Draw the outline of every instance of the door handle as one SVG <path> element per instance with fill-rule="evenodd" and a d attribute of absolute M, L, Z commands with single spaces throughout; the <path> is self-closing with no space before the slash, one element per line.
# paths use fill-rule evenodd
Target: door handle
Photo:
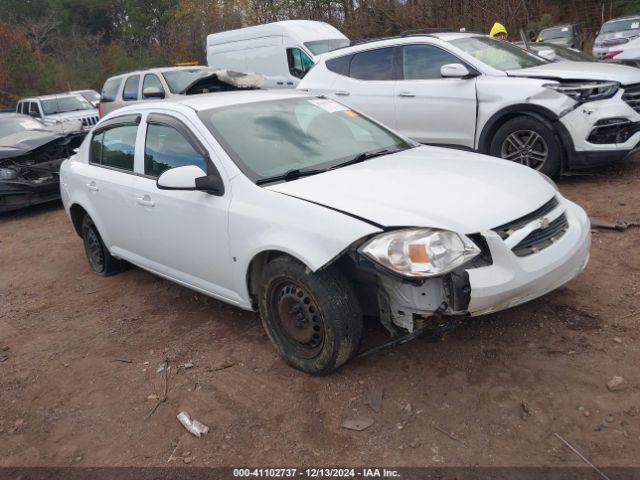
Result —
<path fill-rule="evenodd" d="M 417 95 L 411 92 L 401 92 L 397 95 L 401 97 L 412 98 L 416 96 Z"/>
<path fill-rule="evenodd" d="M 148 207 L 154 207 L 156 203 L 152 201 L 149 195 L 145 195 L 142 197 L 136 197 L 136 199 L 137 203 L 143 206 Z"/>
<path fill-rule="evenodd" d="M 335 94 L 339 96 L 349 96 L 351 92 L 345 91 L 339 90 L 341 91 L 336 91 Z"/>
<path fill-rule="evenodd" d="M 94 181 L 90 181 L 92 182 L 86 184 L 86 186 L 89 190 L 97 192 L 99 189 Z"/>

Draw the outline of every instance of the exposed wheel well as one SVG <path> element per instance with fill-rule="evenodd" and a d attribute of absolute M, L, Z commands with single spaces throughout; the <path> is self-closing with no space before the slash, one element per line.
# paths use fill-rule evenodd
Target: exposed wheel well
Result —
<path fill-rule="evenodd" d="M 276 250 L 270 250 L 261 252 L 255 256 L 254 256 L 249 265 L 246 278 L 249 295 L 253 307 L 256 311 L 258 308 L 258 297 L 260 286 L 260 280 L 265 267 L 269 262 L 278 257 L 287 256 L 294 258 L 296 258 L 285 252 Z"/>
<path fill-rule="evenodd" d="M 70 208 L 70 214 L 73 225 L 76 232 L 79 236 L 82 236 L 82 221 L 84 217 L 87 213 L 84 208 L 77 204 L 73 204 Z"/>

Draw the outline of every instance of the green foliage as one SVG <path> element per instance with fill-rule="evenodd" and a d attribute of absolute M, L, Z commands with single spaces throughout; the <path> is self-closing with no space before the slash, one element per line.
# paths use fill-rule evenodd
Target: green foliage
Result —
<path fill-rule="evenodd" d="M 23 95 L 39 94 L 43 89 L 49 88 L 51 84 L 51 75 L 45 69 L 32 51 L 28 48 L 21 45 L 13 45 L 10 49 L 6 58 L 7 78 L 7 84 L 9 92 L 19 92 Z"/>

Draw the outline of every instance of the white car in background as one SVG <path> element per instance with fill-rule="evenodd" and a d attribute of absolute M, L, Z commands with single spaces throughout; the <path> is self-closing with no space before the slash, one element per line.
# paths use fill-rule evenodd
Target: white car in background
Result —
<path fill-rule="evenodd" d="M 82 96 L 78 94 L 56 94 L 27 98 L 23 98 L 18 101 L 16 108 L 16 113 L 21 113 L 37 119 L 49 126 L 56 125 L 60 127 L 68 125 L 70 130 L 75 130 L 77 127 L 77 120 L 81 122 L 83 132 L 91 129 L 99 121 L 98 111 L 93 105 Z"/>
<path fill-rule="evenodd" d="M 293 367 L 314 374 L 329 373 L 355 356 L 363 333 L 363 315 L 377 316 L 393 336 L 410 335 L 441 324 L 444 316 L 479 315 L 518 305 L 561 286 L 582 271 L 589 257 L 590 225 L 584 210 L 562 196 L 548 178 L 520 165 L 470 153 L 417 145 L 340 103 L 284 91 L 224 92 L 128 106 L 105 117 L 89 134 L 76 155 L 62 164 L 60 181 L 63 204 L 83 242 L 90 267 L 99 275 L 117 274 L 125 260 L 188 287 L 244 309 L 259 311 L 265 328 L 278 352 Z"/>
<path fill-rule="evenodd" d="M 372 41 L 327 53 L 299 84 L 298 89 L 340 100 L 418 142 L 477 151 L 521 163 L 552 176 L 573 170 L 601 165 L 621 159 L 638 147 L 640 140 L 640 70 L 626 66 L 588 62 L 566 62 L 550 63 L 507 42 L 472 33 L 440 33 L 428 35 L 415 35 Z"/>
<path fill-rule="evenodd" d="M 313 66 L 321 54 L 350 44 L 350 40 L 334 27 L 324 22 L 305 20 L 286 20 L 216 33 L 208 35 L 206 44 L 207 64 L 212 68 L 256 72 L 266 76 L 266 88 L 294 88 L 298 83 Z"/>
<path fill-rule="evenodd" d="M 610 61 L 634 67 L 640 67 L 640 37 L 637 37 L 623 44 L 611 47 L 608 50 L 603 56 L 603 60 Z"/>

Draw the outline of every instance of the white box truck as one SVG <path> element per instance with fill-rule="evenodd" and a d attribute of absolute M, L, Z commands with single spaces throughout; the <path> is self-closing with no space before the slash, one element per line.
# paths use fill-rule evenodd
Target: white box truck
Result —
<path fill-rule="evenodd" d="M 265 88 L 294 88 L 312 66 L 320 54 L 350 45 L 349 39 L 333 26 L 323 22 L 304 20 L 289 20 L 254 26 L 207 35 L 207 62 L 209 67 L 246 72 L 253 72 L 265 75 Z"/>

